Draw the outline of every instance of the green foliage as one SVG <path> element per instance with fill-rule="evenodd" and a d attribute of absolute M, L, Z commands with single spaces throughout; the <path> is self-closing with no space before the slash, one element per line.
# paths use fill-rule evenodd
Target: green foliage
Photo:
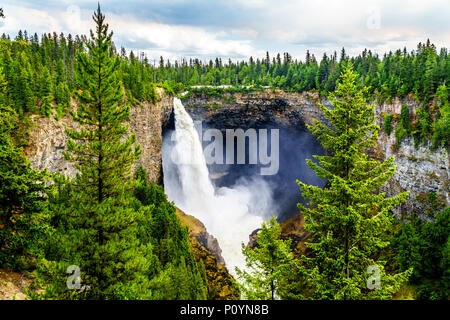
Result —
<path fill-rule="evenodd" d="M 387 114 L 389 115 L 385 115 L 384 120 L 384 130 L 387 135 L 391 135 L 389 134 L 391 133 L 393 128 L 392 126 L 392 122 L 393 116 L 392 114 Z"/>
<path fill-rule="evenodd" d="M 47 68 L 44 68 L 42 75 L 40 93 L 42 98 L 41 99 L 41 114 L 46 117 L 50 117 L 52 110 L 52 105 L 53 97 L 52 90 L 53 92 L 52 86 L 52 82 L 50 73 Z"/>
<path fill-rule="evenodd" d="M 413 270 L 412 276 L 410 281 L 417 289 L 420 299 L 438 299 L 449 300 L 450 294 L 450 206 L 436 214 L 433 221 L 425 221 L 413 215 L 409 220 L 401 224 L 401 228 L 394 235 L 393 246 L 396 252 L 396 261 L 398 265 L 398 270 L 403 271 L 412 268 Z"/>
<path fill-rule="evenodd" d="M 428 103 L 434 96 L 440 86 L 450 82 L 448 67 L 450 63 L 450 56 L 445 48 L 437 52 L 436 47 L 428 41 L 420 44 L 415 51 L 398 50 L 380 57 L 369 50 L 364 50 L 360 55 L 339 60 L 336 53 L 330 56 L 324 54 L 320 62 L 308 52 L 305 61 L 295 60 L 287 53 L 274 59 L 250 59 L 246 61 L 224 63 L 219 59 L 205 63 L 197 59 L 184 60 L 172 62 L 161 57 L 158 66 L 150 63 L 143 53 L 138 57 L 131 51 L 128 55 L 123 47 L 118 53 L 115 48 L 111 48 L 112 55 L 119 58 L 117 76 L 125 91 L 127 101 L 137 106 L 144 101 L 157 102 L 156 83 L 169 94 L 175 95 L 188 89 L 197 94 L 204 94 L 221 97 L 226 92 L 236 92 L 247 93 L 267 87 L 280 89 L 291 92 L 315 91 L 325 96 L 335 90 L 341 70 L 349 63 L 353 64 L 358 74 L 357 84 L 366 86 L 370 95 L 380 103 L 384 101 L 391 101 L 395 96 L 404 97 L 411 94 L 421 101 Z M 60 118 L 70 104 L 70 97 L 82 89 L 77 67 L 77 55 L 86 51 L 88 39 L 84 37 L 53 33 L 45 34 L 39 39 L 38 34 L 28 37 L 26 32 L 20 31 L 15 40 L 10 40 L 9 36 L 3 35 L 0 40 L 0 64 L 9 84 L 6 99 L 21 117 L 30 112 L 40 112 L 45 116 L 49 116 L 52 103 L 56 106 L 56 119 Z M 424 107 L 419 116 L 416 135 L 416 141 L 429 139 L 435 134 L 435 141 L 449 140 L 445 134 L 446 112 L 441 111 L 435 115 Z M 51 95 L 41 93 L 48 85 L 47 71 L 50 75 L 51 83 Z M 414 134 L 404 127 L 398 135 L 399 137 Z M 444 115 L 440 123 L 436 123 L 440 115 Z M 231 87 L 217 87 L 224 85 Z"/>
<path fill-rule="evenodd" d="M 330 109 L 320 104 L 321 109 L 331 124 L 331 128 L 318 121 L 308 127 L 330 154 L 325 156 L 315 156 L 319 163 L 307 160 L 308 165 L 320 177 L 328 180 L 328 186 L 321 188 L 298 181 L 304 197 L 309 199 L 309 208 L 299 204 L 300 211 L 305 215 L 306 227 L 313 235 L 313 240 L 306 245 L 314 251 L 314 257 L 303 257 L 306 278 L 311 288 L 308 293 L 312 298 L 331 299 L 389 299 L 407 278 L 407 272 L 400 274 L 390 274 L 384 268 L 386 261 L 380 258 L 380 252 L 389 245 L 388 235 L 392 228 L 393 216 L 389 209 L 405 200 L 407 192 L 388 199 L 384 193 L 377 192 L 395 172 L 393 156 L 382 163 L 371 159 L 364 153 L 366 148 L 374 144 L 378 136 L 379 127 L 374 124 L 374 112 L 373 105 L 367 105 L 367 88 L 358 89 L 356 85 L 356 76 L 349 62 L 341 77 L 342 81 L 330 98 L 334 108 Z M 380 269 L 381 287 L 375 290 L 368 289 L 366 282 L 368 277 L 367 268 L 374 265 Z"/>
<path fill-rule="evenodd" d="M 96 33 L 91 32 L 91 41 L 86 43 L 89 53 L 78 52 L 75 78 L 78 88 L 76 95 L 79 107 L 76 111 L 69 110 L 72 117 L 79 125 L 76 129 L 67 129 L 68 137 L 66 159 L 74 163 L 79 172 L 75 178 L 53 176 L 57 192 L 53 193 L 51 187 L 45 187 L 47 173 L 32 170 L 21 149 L 13 146 L 9 136 L 15 118 L 12 110 L 1 107 L 0 155 L 1 179 L 0 196 L 0 263 L 2 267 L 19 267 L 19 263 L 32 259 L 36 269 L 36 278 L 32 288 L 26 289 L 30 297 L 36 299 L 205 299 L 207 295 L 207 286 L 204 266 L 198 264 L 191 249 L 187 229 L 180 224 L 173 204 L 169 203 L 162 187 L 147 184 L 145 169 L 140 168 L 136 171 L 135 180 L 131 180 L 131 168 L 141 153 L 140 147 L 135 145 L 135 135 L 127 135 L 128 127 L 122 123 L 129 120 L 129 105 L 124 102 L 124 91 L 119 77 L 120 61 L 112 50 L 111 34 L 99 8 L 94 14 Z M 58 83 L 55 97 L 62 113 L 70 101 L 62 63 L 56 63 Z M 80 270 L 81 287 L 69 288 L 67 271 L 74 266 Z M 49 73 L 44 71 L 42 78 L 42 94 L 51 96 L 52 88 L 49 78 Z M 0 71 L 1 102 L 5 101 L 6 82 Z M 44 107 L 43 114 L 48 115 Z"/>
<path fill-rule="evenodd" d="M 242 251 L 246 259 L 246 269 L 242 270 L 236 267 L 236 272 L 241 283 L 240 288 L 245 298 L 253 300 L 272 300 L 285 297 L 288 293 L 286 289 L 287 283 L 287 275 L 291 273 L 293 266 L 295 269 L 294 258 L 290 249 L 291 240 L 280 240 L 281 228 L 273 216 L 268 222 L 263 223 L 262 227 L 258 234 L 256 247 L 252 249 L 242 244 Z"/>
<path fill-rule="evenodd" d="M 147 183 L 147 172 L 140 166 L 135 173 L 135 182 L 134 195 L 139 202 L 139 206 L 148 206 L 152 207 L 151 218 L 141 222 L 139 225 L 138 239 L 143 243 L 151 243 L 153 247 L 153 251 L 157 259 L 153 264 L 154 269 L 150 286 L 153 293 L 153 299 L 206 299 L 206 280 L 200 271 L 199 266 L 195 259 L 191 249 L 187 231 L 180 223 L 176 213 L 175 207 L 168 201 L 166 196 L 162 187 L 157 185 Z"/>
<path fill-rule="evenodd" d="M 401 141 L 405 138 L 411 134 L 412 127 L 410 119 L 409 110 L 408 106 L 406 104 L 402 104 L 400 118 L 395 134 L 397 144 L 400 145 Z"/>
<path fill-rule="evenodd" d="M 255 298 L 390 298 L 411 269 L 414 268 L 413 282 L 419 286 L 421 298 L 448 298 L 449 269 L 448 210 L 431 222 L 416 222 L 403 227 L 398 237 L 400 275 L 393 275 L 383 267 L 386 263 L 379 254 L 388 245 L 392 219 L 389 209 L 404 200 L 404 194 L 390 199 L 376 192 L 394 173 L 393 158 L 380 164 L 367 158 L 362 150 L 376 140 L 378 128 L 373 125 L 373 109 L 365 104 L 365 92 L 383 101 L 412 94 L 424 103 L 417 115 L 418 122 L 411 125 L 408 107 L 403 104 L 396 136 L 398 142 L 412 134 L 419 142 L 431 138 L 435 146 L 449 146 L 449 98 L 448 91 L 450 56 L 445 48 L 438 53 L 429 40 L 410 53 L 401 50 L 379 57 L 366 50 L 359 56 L 350 58 L 342 51 L 340 62 L 337 57 L 324 55 L 319 63 L 308 51 L 305 62 L 294 60 L 287 52 L 282 57 L 260 59 L 223 64 L 220 58 L 205 64 L 197 59 L 172 63 L 161 58 L 159 67 L 150 64 L 145 56 L 136 57 L 133 52 L 116 52 L 99 9 L 95 16 L 98 28 L 91 38 L 51 33 L 39 37 L 20 31 L 15 41 L 3 34 L 0 43 L 0 266 L 19 269 L 37 266 L 37 285 L 46 290 L 41 296 L 30 290 L 33 298 L 85 299 L 204 299 L 207 295 L 204 265 L 195 261 L 190 247 L 186 229 L 180 225 L 173 204 L 169 203 L 161 187 L 147 184 L 145 170 L 138 168 L 134 182 L 130 179 L 131 167 L 140 154 L 134 135 L 126 136 L 127 128 L 123 123 L 129 119 L 129 104 L 157 100 L 155 82 L 174 95 L 190 88 L 189 94 L 204 94 L 221 97 L 226 93 L 248 93 L 268 87 L 298 92 L 315 91 L 325 95 L 337 88 L 336 95 L 331 96 L 335 110 L 322 109 L 335 127 L 330 130 L 317 122 L 311 129 L 330 152 L 329 156 L 317 157 L 321 165 L 307 161 L 319 176 L 328 179 L 329 187 L 321 189 L 298 182 L 313 206 L 302 209 L 307 218 L 307 228 L 315 234 L 309 245 L 316 255 L 302 258 L 302 265 L 289 254 L 289 243 L 280 239 L 279 226 L 272 220 L 263 226 L 257 249 L 242 248 L 248 260 L 261 267 L 252 274 L 241 270 L 242 279 L 248 284 L 245 295 Z M 67 159 L 75 163 L 79 173 L 75 179 L 54 177 L 58 192 L 45 185 L 50 175 L 32 169 L 17 144 L 23 145 L 26 129 L 12 125 L 27 122 L 27 114 L 40 112 L 43 116 L 50 117 L 55 104 L 57 120 L 69 109 L 72 96 L 77 98 L 80 107 L 70 115 L 80 124 L 80 130 L 68 130 L 69 137 Z M 366 267 L 373 263 L 381 268 L 382 288 L 374 291 L 365 289 Z M 82 289 L 67 290 L 67 266 L 78 264 L 82 273 Z M 385 132 L 390 135 L 392 116 L 387 115 L 384 124 Z M 435 95 L 440 100 L 436 111 L 430 101 Z M 341 70 L 346 70 L 342 84 L 338 82 Z M 353 64 L 359 76 L 347 69 Z M 217 85 L 232 85 L 222 89 Z"/>
<path fill-rule="evenodd" d="M 37 171 L 32 169 L 30 163 L 23 154 L 23 150 L 12 143 L 10 133 L 17 120 L 17 116 L 11 108 L 0 105 L 0 267 L 5 268 L 23 269 L 32 267 L 38 258 L 43 255 L 43 245 L 51 232 L 49 224 L 50 214 L 46 208 L 47 204 L 46 196 L 53 189 L 45 184 L 50 177 L 46 171 Z"/>
<path fill-rule="evenodd" d="M 432 140 L 435 147 L 441 146 L 450 147 L 450 95 L 447 87 L 444 83 L 443 85 L 439 86 L 436 94 L 439 100 L 438 108 L 437 121 L 434 122 L 434 131 Z"/>
<path fill-rule="evenodd" d="M 129 106 L 123 104 L 123 87 L 118 84 L 117 71 L 119 67 L 118 58 L 113 56 L 110 51 L 112 34 L 108 32 L 108 25 L 104 23 L 104 16 L 99 9 L 93 14 L 96 25 L 96 33 L 91 32 L 92 41 L 87 44 L 90 54 L 78 53 L 78 81 L 82 89 L 77 95 L 79 107 L 76 112 L 71 112 L 74 121 L 78 122 L 81 127 L 77 130 L 67 130 L 68 137 L 66 159 L 75 163 L 79 173 L 71 184 L 72 192 L 69 198 L 70 205 L 55 214 L 65 227 L 63 232 L 59 233 L 58 241 L 64 248 L 64 253 L 58 262 L 61 266 L 74 265 L 79 267 L 87 289 L 77 295 L 77 298 L 94 299 L 109 299 L 147 297 L 150 293 L 148 289 L 149 281 L 146 275 L 151 265 L 152 257 L 152 247 L 150 243 L 141 243 L 137 237 L 138 225 L 150 213 L 150 208 L 143 207 L 136 210 L 132 207 L 130 194 L 132 186 L 129 176 L 131 166 L 139 157 L 141 150 L 139 146 L 133 147 L 136 135 L 131 135 L 121 141 L 128 128 L 121 123 L 129 119 Z M 68 298 L 72 297 L 64 282 L 52 282 L 46 293 L 47 297 Z M 54 270 L 48 270 L 50 275 L 54 274 Z"/>
<path fill-rule="evenodd" d="M 406 104 L 402 104 L 400 118 L 400 126 L 404 129 L 409 133 L 411 130 L 411 123 L 410 119 L 409 110 L 408 106 Z"/>
<path fill-rule="evenodd" d="M 420 142 L 424 142 L 428 141 L 431 136 L 432 132 L 432 120 L 429 108 L 429 105 L 425 102 L 424 101 L 422 108 L 419 109 L 417 113 L 419 119 L 417 124 L 416 127 L 416 136 L 415 134 L 416 141 Z"/>

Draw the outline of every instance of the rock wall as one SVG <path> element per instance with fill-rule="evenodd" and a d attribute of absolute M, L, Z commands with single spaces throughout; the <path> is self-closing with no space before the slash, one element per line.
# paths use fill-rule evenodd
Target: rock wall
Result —
<path fill-rule="evenodd" d="M 409 199 L 394 211 L 398 214 L 409 214 L 414 211 L 418 213 L 424 218 L 426 218 L 425 212 L 427 207 L 431 205 L 429 198 L 430 193 L 433 192 L 437 195 L 437 201 L 441 206 L 448 206 L 450 202 L 448 190 L 450 189 L 449 168 L 450 167 L 448 149 L 441 147 L 435 150 L 423 145 L 415 146 L 413 137 L 405 138 L 401 143 L 400 148 L 396 148 L 395 130 L 397 126 L 396 121 L 393 121 L 393 129 L 389 136 L 381 129 L 378 141 L 375 149 L 375 153 L 381 161 L 395 155 L 396 172 L 388 184 L 384 187 L 384 191 L 389 195 L 396 194 L 405 190 L 410 190 Z M 396 99 L 390 104 L 384 103 L 375 107 L 377 124 L 383 129 L 384 114 L 394 114 L 397 119 L 399 118 L 402 104 L 404 103 L 408 106 L 412 121 L 417 120 L 416 112 L 422 105 L 413 99 Z"/>
<path fill-rule="evenodd" d="M 190 238 L 195 238 L 199 244 L 209 251 L 216 259 L 218 264 L 225 266 L 225 261 L 221 255 L 222 251 L 220 247 L 216 238 L 207 232 L 206 228 L 201 221 L 194 217 L 185 213 L 180 209 L 176 206 L 176 212 L 179 219 L 182 224 L 188 228 Z"/>
<path fill-rule="evenodd" d="M 289 127 L 305 128 L 305 124 L 312 124 L 313 119 L 324 120 L 318 104 L 322 103 L 328 107 L 331 106 L 328 100 L 319 97 L 317 93 L 289 93 L 278 90 L 270 89 L 246 94 L 240 93 L 226 93 L 220 96 L 191 95 L 184 99 L 184 105 L 195 121 L 203 119 L 209 127 L 220 129 L 231 128 L 257 128 L 269 122 L 280 126 Z M 406 190 L 410 190 L 408 201 L 401 206 L 395 209 L 396 215 L 409 214 L 414 210 L 423 212 L 430 192 L 435 192 L 440 203 L 445 206 L 449 206 L 449 157 L 446 148 L 440 148 L 433 151 L 424 146 L 415 147 L 412 138 L 405 139 L 398 150 L 394 148 L 396 122 L 391 134 L 387 137 L 383 129 L 384 114 L 395 114 L 399 117 L 402 103 L 406 103 L 409 107 L 412 120 L 416 118 L 415 113 L 422 105 L 413 99 L 396 99 L 390 104 L 386 103 L 375 105 L 376 121 L 381 128 L 378 141 L 373 151 L 373 155 L 381 161 L 395 155 L 396 173 L 383 189 L 389 196 Z"/>
<path fill-rule="evenodd" d="M 192 95 L 182 101 L 193 120 L 205 119 L 208 125 L 214 126 L 218 129 L 225 128 L 253 128 L 263 126 L 269 122 L 288 128 L 293 127 L 305 128 L 305 124 L 312 124 L 313 119 L 325 120 L 318 106 L 319 103 L 330 104 L 324 99 L 319 98 L 317 94 L 307 92 L 301 93 L 291 93 L 278 90 L 265 90 L 263 91 L 257 91 L 246 94 L 240 93 L 225 93 L 222 97 L 201 95 Z"/>
<path fill-rule="evenodd" d="M 135 132 L 137 143 L 141 145 L 143 152 L 139 161 L 134 165 L 133 170 L 137 167 L 141 165 L 147 170 L 149 182 L 153 183 L 162 184 L 162 156 L 161 152 L 162 144 L 162 130 L 164 123 L 168 122 L 171 114 L 173 103 L 173 98 L 164 94 L 162 90 L 158 91 L 160 101 L 154 104 L 150 103 L 144 103 L 140 106 L 132 107 L 130 111 L 129 133 Z M 53 118 L 46 118 L 36 115 L 31 117 L 32 125 L 29 135 L 29 145 L 25 148 L 25 152 L 32 165 L 33 168 L 41 170 L 46 168 L 51 172 L 59 172 L 73 177 L 76 173 L 76 168 L 65 160 L 63 154 L 67 141 L 66 128 L 76 128 L 77 124 L 72 121 L 71 117 L 68 114 L 58 121 Z"/>

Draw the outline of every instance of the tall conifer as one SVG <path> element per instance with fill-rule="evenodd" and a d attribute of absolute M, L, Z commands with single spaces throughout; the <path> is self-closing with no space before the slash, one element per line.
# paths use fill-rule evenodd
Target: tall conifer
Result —
<path fill-rule="evenodd" d="M 67 130 L 69 138 L 67 145 L 68 151 L 65 155 L 68 160 L 74 162 L 79 172 L 72 182 L 71 206 L 60 212 L 59 217 L 66 228 L 60 240 L 65 253 L 63 261 L 52 267 L 60 272 L 70 265 L 76 265 L 81 273 L 81 288 L 70 290 L 66 287 L 65 278 L 58 274 L 53 286 L 46 291 L 49 296 L 61 298 L 112 299 L 128 298 L 129 299 L 150 297 L 148 273 L 152 254 L 151 244 L 143 244 L 137 237 L 138 224 L 149 212 L 149 206 L 137 210 L 130 204 L 132 184 L 130 179 L 131 167 L 141 154 L 141 147 L 133 146 L 136 140 L 134 134 L 126 136 L 128 128 L 123 123 L 129 119 L 129 106 L 124 103 L 123 89 L 118 77 L 119 60 L 111 51 L 111 39 L 112 33 L 108 33 L 108 27 L 99 6 L 93 17 L 96 24 L 96 32 L 91 32 L 91 41 L 87 43 L 89 54 L 79 52 L 77 64 L 80 88 L 77 94 L 79 105 L 77 111 L 71 111 L 72 118 L 79 124 L 79 129 Z"/>
<path fill-rule="evenodd" d="M 329 153 L 324 156 L 314 156 L 320 164 L 307 159 L 308 166 L 316 172 L 317 176 L 328 180 L 328 186 L 321 188 L 298 181 L 304 197 L 309 199 L 309 207 L 299 206 L 306 219 L 306 228 L 313 233 L 313 241 L 307 245 L 316 252 L 311 258 L 304 258 L 305 266 L 313 277 L 311 284 L 317 289 L 310 296 L 317 298 L 340 299 L 390 298 L 405 279 L 405 275 L 389 275 L 383 268 L 385 261 L 379 258 L 380 252 L 389 245 L 388 234 L 391 230 L 393 216 L 391 208 L 405 200 L 407 193 L 390 198 L 379 190 L 395 172 L 394 156 L 381 163 L 369 158 L 366 150 L 374 144 L 378 136 L 379 127 L 374 124 L 374 106 L 366 104 L 366 87 L 359 91 L 356 84 L 356 76 L 349 62 L 341 76 L 342 81 L 330 98 L 333 108 L 329 109 L 323 105 L 319 105 L 332 127 L 317 121 L 309 128 Z M 366 272 L 370 266 L 380 271 L 381 288 L 372 290 L 366 285 L 371 275 Z"/>

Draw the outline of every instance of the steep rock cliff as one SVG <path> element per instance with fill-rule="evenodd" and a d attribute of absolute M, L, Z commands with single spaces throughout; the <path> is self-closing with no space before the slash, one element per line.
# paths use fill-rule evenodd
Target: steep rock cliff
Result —
<path fill-rule="evenodd" d="M 408 189 L 410 193 L 406 202 L 396 209 L 397 214 L 404 213 L 409 214 L 414 211 L 425 218 L 425 214 L 426 207 L 430 205 L 428 199 L 431 192 L 437 194 L 437 200 L 441 207 L 448 206 L 450 202 L 448 190 L 450 189 L 449 168 L 450 167 L 448 150 L 442 147 L 433 150 L 427 146 L 423 145 L 415 146 L 413 138 L 409 137 L 404 139 L 400 144 L 400 148 L 396 148 L 395 130 L 399 122 L 394 120 L 392 133 L 388 135 L 382 130 L 380 130 L 379 138 L 374 150 L 374 154 L 380 161 L 395 155 L 396 173 L 383 189 L 388 194 L 395 194 Z M 404 100 L 396 99 L 390 104 L 384 103 L 375 107 L 377 124 L 382 128 L 385 114 L 394 114 L 397 119 L 399 118 L 401 109 L 403 103 L 407 105 L 411 116 L 412 121 L 417 120 L 416 112 L 422 105 L 413 99 L 402 99 Z"/>
<path fill-rule="evenodd" d="M 177 215 L 181 222 L 184 226 L 188 227 L 189 235 L 190 238 L 195 238 L 199 244 L 209 251 L 216 259 L 218 264 L 225 266 L 225 262 L 221 254 L 222 251 L 220 247 L 216 238 L 208 233 L 205 227 L 202 222 L 194 217 L 183 212 L 183 211 L 176 207 Z"/>
<path fill-rule="evenodd" d="M 148 176 L 148 182 L 153 183 L 162 184 L 162 156 L 161 152 L 162 142 L 162 129 L 165 123 L 169 121 L 170 116 L 173 104 L 173 97 L 164 94 L 162 90 L 158 90 L 159 101 L 154 104 L 145 102 L 140 106 L 132 107 L 130 111 L 129 133 L 135 132 L 137 143 L 141 145 L 143 152 L 139 161 L 134 165 L 133 170 L 139 166 L 143 166 L 147 170 Z M 28 145 L 25 149 L 26 154 L 31 163 L 33 168 L 41 170 L 46 168 L 51 172 L 60 172 L 67 175 L 72 176 L 76 175 L 76 170 L 72 164 L 65 161 L 63 154 L 67 141 L 66 128 L 76 128 L 78 124 L 73 122 L 70 116 L 66 115 L 57 122 L 53 117 L 49 118 L 45 118 L 38 115 L 31 116 L 32 125 L 30 129 Z"/>

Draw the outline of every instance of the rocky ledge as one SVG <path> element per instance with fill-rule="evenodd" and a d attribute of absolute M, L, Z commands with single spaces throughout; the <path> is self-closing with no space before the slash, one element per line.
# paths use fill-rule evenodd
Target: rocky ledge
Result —
<path fill-rule="evenodd" d="M 205 267 L 206 276 L 208 283 L 208 298 L 215 300 L 235 300 L 239 299 L 239 293 L 233 283 L 233 279 L 225 266 L 225 261 L 221 255 L 221 251 L 217 239 L 208 233 L 203 223 L 194 217 L 186 214 L 178 208 L 176 208 L 177 215 L 179 218 L 182 224 L 188 228 L 189 236 L 192 250 L 197 261 L 201 261 Z"/>

